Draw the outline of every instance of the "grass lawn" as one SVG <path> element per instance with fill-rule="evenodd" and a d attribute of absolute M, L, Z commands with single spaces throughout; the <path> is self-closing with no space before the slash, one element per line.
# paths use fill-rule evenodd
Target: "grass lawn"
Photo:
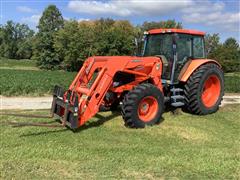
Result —
<path fill-rule="evenodd" d="M 164 120 L 161 124 L 143 129 L 129 129 L 124 127 L 122 119 L 118 114 L 114 114 L 107 112 L 100 113 L 77 132 L 73 133 L 70 129 L 62 128 L 30 127 L 20 127 L 14 128 L 5 123 L 10 121 L 27 122 L 47 122 L 55 124 L 56 123 L 53 119 L 45 118 L 24 117 L 31 114 L 38 115 L 47 115 L 48 111 L 41 110 L 21 111 L 12 111 L 11 113 L 23 114 L 22 116 L 10 115 L 1 115 L 1 147 L 0 162 L 1 179 L 90 179 L 96 178 L 101 179 L 162 179 L 175 177 L 181 179 L 240 179 L 240 138 L 239 134 L 240 120 L 239 105 L 222 107 L 217 113 L 205 116 L 195 116 L 184 113 L 178 115 L 174 115 L 170 112 L 164 113 Z"/>

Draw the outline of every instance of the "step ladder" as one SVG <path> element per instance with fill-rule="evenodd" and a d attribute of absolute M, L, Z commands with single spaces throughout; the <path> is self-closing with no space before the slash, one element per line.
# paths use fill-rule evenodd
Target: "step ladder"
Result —
<path fill-rule="evenodd" d="M 185 98 L 183 94 L 183 89 L 179 88 L 174 88 L 174 87 L 170 89 L 171 94 L 172 94 L 170 98 L 171 105 L 174 107 L 180 107 L 184 106 L 184 102 Z"/>

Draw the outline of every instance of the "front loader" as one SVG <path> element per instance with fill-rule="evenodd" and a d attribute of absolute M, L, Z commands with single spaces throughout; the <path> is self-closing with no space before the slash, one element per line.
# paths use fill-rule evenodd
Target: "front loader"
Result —
<path fill-rule="evenodd" d="M 223 73 L 220 66 L 217 61 L 205 58 L 204 43 L 204 33 L 199 31 L 178 29 L 154 29 L 145 33 L 143 52 L 140 56 L 94 56 L 87 59 L 71 84 L 69 88 L 65 92 L 60 86 L 55 86 L 53 94 L 53 99 L 51 111 L 52 116 L 57 116 L 63 124 L 75 129 L 81 126 L 98 112 L 101 107 L 112 109 L 116 109 L 120 104 L 122 116 L 127 127 L 138 128 L 142 128 L 146 125 L 152 125 L 160 122 L 162 114 L 165 106 L 170 106 L 175 108 L 180 107 L 194 114 L 203 115 L 216 112 L 222 100 L 224 86 L 223 77 Z"/>

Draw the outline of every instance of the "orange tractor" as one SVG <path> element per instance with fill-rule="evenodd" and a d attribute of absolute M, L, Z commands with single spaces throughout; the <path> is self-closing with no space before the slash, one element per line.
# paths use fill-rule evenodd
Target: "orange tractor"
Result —
<path fill-rule="evenodd" d="M 99 56 L 89 57 L 85 62 L 67 91 L 64 91 L 62 87 L 55 86 L 51 111 L 52 115 L 58 116 L 61 120 L 63 125 L 66 125 L 73 129 L 75 129 L 81 126 L 92 117 L 99 112 L 100 106 L 114 110 L 120 105 L 123 119 L 127 127 L 138 128 L 142 128 L 146 125 L 153 125 L 160 121 L 165 106 L 183 108 L 194 114 L 203 115 L 213 113 L 217 111 L 221 102 L 224 92 L 224 83 L 223 72 L 219 63 L 214 60 L 206 59 L 204 44 L 204 33 L 199 31 L 179 29 L 154 29 L 144 33 L 144 46 L 140 56 Z"/>

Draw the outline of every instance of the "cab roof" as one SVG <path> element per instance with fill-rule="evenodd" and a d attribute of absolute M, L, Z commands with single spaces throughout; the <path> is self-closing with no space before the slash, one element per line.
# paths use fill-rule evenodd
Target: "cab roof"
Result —
<path fill-rule="evenodd" d="M 204 36 L 205 34 L 205 32 L 203 32 L 195 30 L 179 29 L 153 29 L 151 30 L 150 30 L 146 33 L 149 34 L 153 34 L 168 33 L 180 33 L 184 34 L 199 35 Z"/>

